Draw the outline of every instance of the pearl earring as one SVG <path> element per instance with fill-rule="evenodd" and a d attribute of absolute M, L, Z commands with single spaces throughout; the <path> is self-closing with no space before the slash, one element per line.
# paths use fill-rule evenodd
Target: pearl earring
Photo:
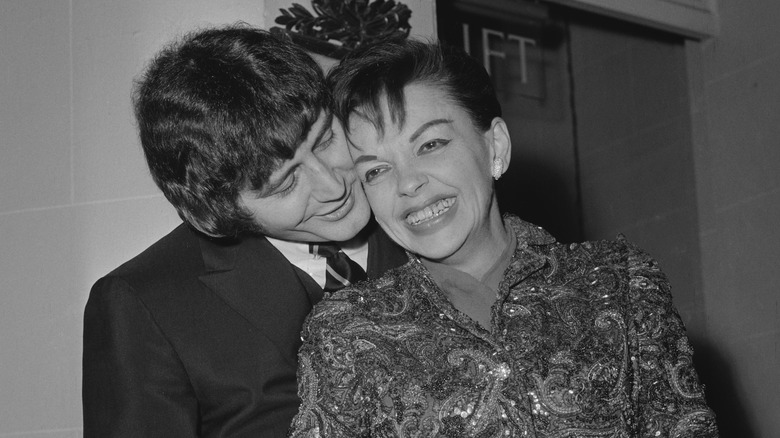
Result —
<path fill-rule="evenodd" d="M 502 176 L 504 168 L 504 164 L 502 159 L 500 158 L 495 158 L 493 162 L 492 172 L 492 176 L 494 180 L 497 180 Z"/>

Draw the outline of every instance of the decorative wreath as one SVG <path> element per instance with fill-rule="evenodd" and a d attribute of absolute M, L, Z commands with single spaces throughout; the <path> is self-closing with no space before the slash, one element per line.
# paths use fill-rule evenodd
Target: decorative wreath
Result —
<path fill-rule="evenodd" d="M 302 36 L 304 40 L 312 40 L 334 46 L 334 41 L 340 43 L 333 49 L 341 55 L 361 45 L 390 38 L 406 38 L 410 32 L 409 20 L 412 11 L 406 6 L 393 0 L 310 0 L 315 14 L 295 2 L 289 9 L 280 9 L 281 15 L 274 19 L 276 23 L 284 26 L 286 31 L 295 40 Z"/>

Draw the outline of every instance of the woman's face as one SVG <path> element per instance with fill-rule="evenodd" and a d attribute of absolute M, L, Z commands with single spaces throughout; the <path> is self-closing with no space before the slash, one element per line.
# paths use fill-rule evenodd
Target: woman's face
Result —
<path fill-rule="evenodd" d="M 494 158 L 499 157 L 509 164 L 509 139 L 504 121 L 497 117 L 486 132 L 480 132 L 464 110 L 450 99 L 443 89 L 432 85 L 413 83 L 405 88 L 406 119 L 403 127 L 391 123 L 386 105 L 383 101 L 384 133 L 380 133 L 373 124 L 358 115 L 350 117 L 350 151 L 376 219 L 390 237 L 408 250 L 429 259 L 445 262 L 460 254 L 471 257 L 480 253 L 485 245 L 492 245 L 502 223 L 495 200 L 491 172 Z"/>

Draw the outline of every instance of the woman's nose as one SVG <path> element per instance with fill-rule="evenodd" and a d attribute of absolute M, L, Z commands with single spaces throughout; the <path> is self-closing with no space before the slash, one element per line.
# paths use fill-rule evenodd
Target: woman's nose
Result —
<path fill-rule="evenodd" d="M 420 189 L 428 182 L 428 178 L 426 174 L 415 169 L 411 168 L 396 168 L 398 191 L 401 196 L 415 196 Z"/>

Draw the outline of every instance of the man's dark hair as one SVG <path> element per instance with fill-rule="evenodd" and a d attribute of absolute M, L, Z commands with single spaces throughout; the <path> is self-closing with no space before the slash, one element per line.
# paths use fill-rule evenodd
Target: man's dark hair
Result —
<path fill-rule="evenodd" d="M 137 81 L 134 92 L 134 104 L 141 142 L 151 173 L 156 183 L 184 221 L 204 233 L 213 236 L 234 236 L 247 231 L 261 231 L 248 210 L 241 204 L 239 194 L 245 190 L 260 190 L 273 172 L 283 161 L 291 159 L 322 111 L 330 106 L 330 96 L 320 68 L 311 57 L 289 41 L 243 24 L 194 32 L 163 49 L 151 62 L 143 76 Z"/>
<path fill-rule="evenodd" d="M 410 39 L 394 40 L 359 48 L 348 55 L 327 77 L 334 94 L 336 115 L 348 130 L 349 115 L 357 110 L 382 133 L 384 129 L 382 115 L 382 97 L 386 96 L 390 112 L 391 122 L 402 126 L 405 120 L 404 87 L 415 82 L 442 88 L 453 101 L 468 113 L 476 127 L 484 131 L 490 128 L 493 118 L 501 116 L 501 108 L 489 75 L 480 63 L 459 48 L 441 43 L 429 43 Z"/>

